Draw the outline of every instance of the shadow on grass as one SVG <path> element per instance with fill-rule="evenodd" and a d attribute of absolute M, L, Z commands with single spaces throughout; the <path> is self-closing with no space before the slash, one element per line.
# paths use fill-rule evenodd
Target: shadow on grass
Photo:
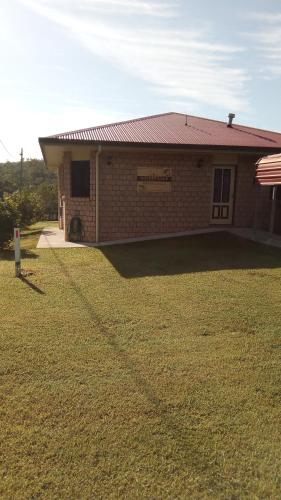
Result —
<path fill-rule="evenodd" d="M 174 416 L 170 409 L 159 399 L 153 387 L 148 380 L 144 378 L 124 348 L 120 346 L 114 334 L 106 328 L 101 318 L 97 313 L 94 306 L 83 292 L 75 279 L 73 279 L 67 267 L 59 255 L 59 251 L 52 248 L 52 251 L 55 258 L 70 286 L 76 295 L 79 302 L 88 317 L 90 324 L 94 325 L 98 332 L 105 340 L 119 360 L 135 385 L 141 395 L 147 400 L 158 417 L 160 421 L 160 425 L 166 434 L 166 438 L 176 445 L 176 451 L 173 456 L 173 461 L 182 468 L 188 467 L 193 469 L 197 473 L 207 471 L 213 471 L 211 481 L 221 475 L 219 465 L 213 462 L 211 463 L 207 453 L 198 449 L 200 444 L 204 449 L 205 436 L 200 438 L 198 431 L 189 429 L 187 421 L 184 427 L 176 421 Z M 196 447 L 194 446 L 194 439 L 196 440 Z"/>
<path fill-rule="evenodd" d="M 5 250 L 0 252 L 0 260 L 13 261 L 15 257 L 14 256 L 14 250 L 10 249 L 9 250 Z M 39 255 L 32 251 L 27 249 L 21 249 L 21 259 L 36 259 L 40 256 Z"/>
<path fill-rule="evenodd" d="M 38 287 L 33 283 L 28 280 L 25 276 L 20 276 L 21 281 L 28 286 L 34 291 L 38 293 L 38 294 L 45 295 L 45 292 Z"/>
<path fill-rule="evenodd" d="M 281 268 L 281 250 L 238 237 L 226 232 L 216 233 L 183 237 L 101 247 L 100 250 L 115 268 L 119 274 L 126 278 L 134 278 L 148 276 L 175 275 L 200 272 L 238 269 Z"/>
<path fill-rule="evenodd" d="M 39 228 L 32 230 L 28 230 L 21 231 L 21 238 L 23 239 L 30 236 L 36 235 L 40 235 L 42 232 L 44 228 L 42 227 L 43 228 Z"/>

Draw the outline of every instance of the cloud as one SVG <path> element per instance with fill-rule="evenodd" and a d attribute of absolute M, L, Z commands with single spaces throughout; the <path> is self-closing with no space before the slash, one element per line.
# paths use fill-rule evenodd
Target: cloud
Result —
<path fill-rule="evenodd" d="M 122 14 L 138 13 L 140 15 L 145 15 L 161 17 L 172 17 L 177 16 L 177 11 L 176 11 L 178 4 L 177 0 L 174 0 L 167 3 L 162 1 L 158 2 L 151 0 L 82 0 L 39 0 L 41 7 L 45 7 L 65 9 L 75 11 L 80 13 L 97 11 L 105 15 L 111 14 L 112 12 L 117 13 L 122 12 Z M 27 2 L 31 4 L 36 2 Z"/>
<path fill-rule="evenodd" d="M 5 118 L 5 124 L 0 129 L 0 162 L 19 160 L 19 153 L 22 146 L 24 147 L 24 157 L 42 157 L 38 142 L 38 136 L 46 136 L 61 132 L 99 125 L 102 123 L 110 123 L 115 121 L 119 121 L 129 118 L 121 113 L 113 113 L 107 110 L 102 111 L 98 109 L 82 106 L 84 104 L 64 103 L 53 112 L 49 112 L 37 110 L 30 110 L 28 105 L 21 107 L 21 114 L 18 113 L 18 103 L 7 103 L 1 102 L 1 112 Z M 9 155 L 1 144 L 1 140 L 10 153 Z"/>
<path fill-rule="evenodd" d="M 133 28 L 124 14 L 128 9 L 135 12 L 134 21 L 138 18 L 137 13 L 152 16 L 170 12 L 176 15 L 175 4 L 142 0 L 83 0 L 79 2 L 60 0 L 20 0 L 27 6 L 46 18 L 62 27 L 67 35 L 71 37 L 88 50 L 107 61 L 119 71 L 121 69 L 127 73 L 144 81 L 157 93 L 171 99 L 187 99 L 229 110 L 245 110 L 248 106 L 245 88 L 248 77 L 246 71 L 235 66 L 235 59 L 242 49 L 235 46 L 215 43 L 212 38 L 212 34 L 203 29 L 195 29 L 187 26 L 183 29 L 175 29 L 168 26 L 165 20 L 152 29 L 142 23 Z M 118 23 L 114 15 L 108 16 L 108 9 L 117 8 L 119 13 Z M 98 8 L 100 13 L 92 12 Z"/>
<path fill-rule="evenodd" d="M 281 13 L 269 13 L 263 12 L 265 13 L 255 13 L 251 15 L 252 20 L 253 19 L 256 19 L 261 21 L 269 23 L 273 23 L 280 22 L 281 20 Z"/>
<path fill-rule="evenodd" d="M 249 35 L 251 39 L 255 41 L 256 45 L 256 49 L 258 49 L 261 60 L 262 69 L 260 72 L 264 79 L 269 79 L 281 75 L 281 13 L 274 13 L 276 14 L 268 13 L 256 13 L 252 15 L 252 18 L 258 20 L 262 23 L 259 30 Z"/>

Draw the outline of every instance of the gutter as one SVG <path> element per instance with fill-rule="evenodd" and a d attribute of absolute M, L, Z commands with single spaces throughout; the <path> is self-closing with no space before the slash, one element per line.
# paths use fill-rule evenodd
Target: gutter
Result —
<path fill-rule="evenodd" d="M 95 162 L 95 182 L 96 186 L 95 192 L 96 196 L 95 211 L 96 209 L 95 218 L 95 234 L 96 238 L 95 239 L 97 245 L 99 242 L 99 158 L 102 151 L 102 147 L 103 146 L 99 145 L 96 153 Z"/>
<path fill-rule="evenodd" d="M 102 146 L 114 148 L 142 149 L 157 150 L 185 151 L 190 152 L 188 151 L 201 152 L 218 152 L 222 151 L 231 152 L 251 153 L 264 155 L 264 153 L 269 154 L 280 153 L 281 146 L 272 145 L 264 146 L 239 146 L 219 145 L 197 144 L 185 144 L 153 143 L 117 141 L 112 141 L 78 140 L 60 139 L 45 137 L 39 138 L 39 142 L 42 152 L 44 146 L 51 145 L 75 145 Z"/>

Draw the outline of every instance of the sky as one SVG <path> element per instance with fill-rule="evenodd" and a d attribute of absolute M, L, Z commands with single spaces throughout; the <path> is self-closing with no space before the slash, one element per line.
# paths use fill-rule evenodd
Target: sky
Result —
<path fill-rule="evenodd" d="M 42 158 L 37 137 L 149 115 L 174 111 L 213 119 L 226 120 L 229 112 L 235 112 L 237 123 L 281 132 L 281 0 L 148 0 L 1 0 L 0 12 L 0 161 L 18 161 L 21 147 L 25 158 L 35 157 Z"/>

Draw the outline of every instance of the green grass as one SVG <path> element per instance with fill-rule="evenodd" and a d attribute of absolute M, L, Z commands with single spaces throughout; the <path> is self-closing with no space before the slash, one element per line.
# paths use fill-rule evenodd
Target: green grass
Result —
<path fill-rule="evenodd" d="M 55 221 L 42 221 L 36 223 L 29 227 L 28 227 L 21 231 L 22 244 L 23 250 L 28 251 L 34 249 L 36 246 L 41 233 L 43 228 L 48 227 L 57 227 L 58 223 Z"/>
<path fill-rule="evenodd" d="M 0 263 L 1 357 L 0 498 L 160 498 L 281 498 L 280 464 L 280 359 L 281 251 L 242 240 L 224 233 L 93 249 L 36 250 L 38 224 L 23 240 L 25 251 L 23 266 L 28 273 L 23 280 L 14 279 L 14 266 L 9 254 L 3 254 Z"/>

